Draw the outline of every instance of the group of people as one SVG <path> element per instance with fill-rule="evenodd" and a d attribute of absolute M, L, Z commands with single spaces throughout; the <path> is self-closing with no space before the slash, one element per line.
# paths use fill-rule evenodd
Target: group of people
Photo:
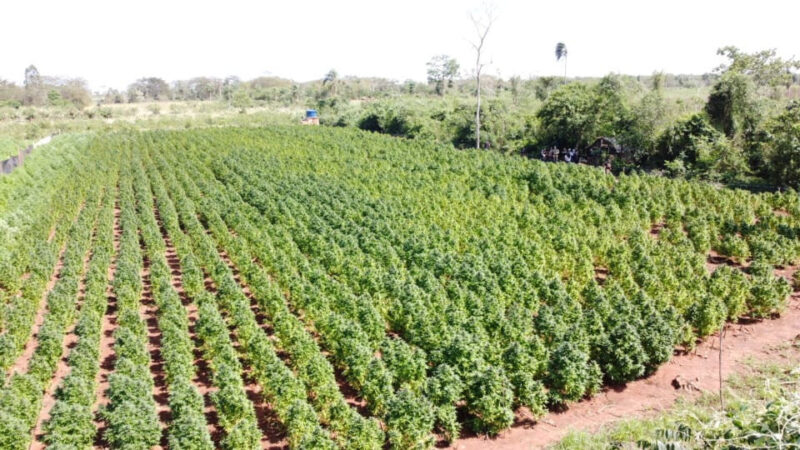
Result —
<path fill-rule="evenodd" d="M 579 162 L 579 155 L 577 150 L 573 148 L 562 150 L 554 146 L 550 148 L 542 148 L 541 155 L 543 161 L 551 161 L 555 162 L 559 161 L 577 163 Z"/>

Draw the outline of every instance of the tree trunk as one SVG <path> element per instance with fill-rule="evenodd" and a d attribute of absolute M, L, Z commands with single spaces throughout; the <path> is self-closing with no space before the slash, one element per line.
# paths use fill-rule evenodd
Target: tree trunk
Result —
<path fill-rule="evenodd" d="M 476 79 L 477 79 L 477 98 L 476 121 L 476 149 L 480 149 L 480 122 L 481 100 L 481 93 L 480 76 L 480 72 L 478 71 Z"/>
<path fill-rule="evenodd" d="M 725 321 L 723 320 L 720 328 L 719 337 L 719 359 L 718 363 L 719 371 L 718 375 L 719 377 L 719 395 L 721 408 L 724 412 L 725 406 L 723 388 L 722 357 L 723 359 L 723 336 L 725 332 Z"/>
<path fill-rule="evenodd" d="M 480 130 L 481 126 L 480 122 L 481 104 L 481 73 L 482 69 L 481 58 L 483 45 L 493 22 L 493 15 L 491 9 L 486 9 L 486 20 L 483 24 L 473 16 L 471 16 L 472 21 L 477 33 L 478 41 L 471 43 L 476 53 L 476 64 L 475 68 L 476 82 L 476 95 L 477 103 L 475 121 L 475 139 L 476 149 L 480 149 L 481 144 L 480 137 Z"/>

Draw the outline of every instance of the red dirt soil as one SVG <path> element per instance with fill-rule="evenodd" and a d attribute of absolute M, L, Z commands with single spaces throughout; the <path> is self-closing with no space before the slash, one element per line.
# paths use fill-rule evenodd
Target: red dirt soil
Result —
<path fill-rule="evenodd" d="M 40 300 L 31 335 L 26 343 L 23 353 L 17 359 L 7 374 L 8 379 L 16 373 L 25 373 L 27 372 L 30 359 L 35 349 L 38 345 L 38 332 L 43 323 L 45 315 L 47 311 L 47 304 L 46 299 L 60 277 L 60 274 L 63 267 L 63 258 L 66 248 L 66 240 L 60 249 L 56 264 Z M 72 220 L 72 224 L 76 223 L 85 206 L 85 199 L 81 204 Z M 46 241 L 51 242 L 56 234 L 56 228 L 54 224 Z"/>
<path fill-rule="evenodd" d="M 262 433 L 261 442 L 262 449 L 280 450 L 289 449 L 285 428 L 278 419 L 277 414 L 263 396 L 261 386 L 251 377 L 249 366 L 244 358 L 240 357 L 239 359 L 243 369 L 242 378 L 246 395 L 253 405 L 258 426 Z M 206 290 L 216 296 L 217 290 L 215 283 L 208 274 L 204 272 L 204 283 Z M 240 345 L 234 328 L 229 327 L 229 338 L 237 354 L 241 354 Z M 224 318 L 226 312 L 220 311 Z"/>
<path fill-rule="evenodd" d="M 204 404 L 204 414 L 210 435 L 215 446 L 219 447 L 224 432 L 219 424 L 219 417 L 212 400 L 210 394 L 217 390 L 212 383 L 210 368 L 208 362 L 204 359 L 201 348 L 201 342 L 197 335 L 195 330 L 198 317 L 198 307 L 186 294 L 182 281 L 182 272 L 180 259 L 174 246 L 162 222 L 158 210 L 154 209 L 155 216 L 166 248 L 165 255 L 171 274 L 171 284 L 178 294 L 187 314 L 189 335 L 194 345 L 193 352 L 197 369 L 193 382 L 199 393 L 203 396 Z"/>
<path fill-rule="evenodd" d="M 154 300 L 150 275 L 150 264 L 149 260 L 145 255 L 141 276 L 143 287 L 140 302 L 139 313 L 146 326 L 148 338 L 148 352 L 150 356 L 149 368 L 154 381 L 153 394 L 157 413 L 161 426 L 161 445 L 153 448 L 166 448 L 167 438 L 167 427 L 171 420 L 171 411 L 168 403 L 169 395 L 167 389 L 166 377 L 164 363 L 161 353 L 161 346 L 162 337 L 157 318 L 157 307 Z"/>
<path fill-rule="evenodd" d="M 716 334 L 699 344 L 695 352 L 675 356 L 651 376 L 617 387 L 607 387 L 592 399 L 573 404 L 565 412 L 551 412 L 537 422 L 519 415 L 514 426 L 495 438 L 478 436 L 458 440 L 452 447 L 460 450 L 483 449 L 523 449 L 541 448 L 556 443 L 570 431 L 594 432 L 605 426 L 621 420 L 652 415 L 671 407 L 679 397 L 692 397 L 703 391 L 716 391 L 719 386 L 719 367 L 718 363 L 719 339 Z M 724 379 L 732 374 L 748 370 L 742 363 L 749 358 L 774 358 L 774 348 L 800 338 L 800 291 L 794 291 L 785 310 L 777 319 L 745 324 L 727 324 L 723 343 L 722 375 Z M 672 385 L 676 378 L 688 381 L 693 389 L 677 389 Z M 790 279 L 797 267 L 779 270 L 776 274 Z"/>
<path fill-rule="evenodd" d="M 726 256 L 720 254 L 713 249 L 708 252 L 706 267 L 709 273 L 713 273 L 717 268 L 723 265 L 727 265 L 741 270 L 749 267 L 751 262 L 750 261 L 738 262 Z M 791 277 L 789 277 L 789 278 L 791 282 Z"/>
<path fill-rule="evenodd" d="M 219 249 L 220 256 L 234 274 L 234 278 L 251 303 L 251 309 L 255 315 L 257 322 L 272 341 L 277 341 L 272 328 L 265 313 L 261 311 L 257 301 L 248 285 L 242 278 L 239 270 L 224 250 Z M 347 404 L 364 417 L 370 417 L 365 400 L 361 397 L 356 389 L 350 385 L 340 370 L 332 363 L 337 384 Z M 321 339 L 317 331 L 306 324 L 305 329 L 319 345 Z M 290 364 L 289 355 L 276 346 L 276 352 L 285 364 Z M 253 262 L 266 272 L 262 264 L 256 258 Z M 323 355 L 330 360 L 330 353 L 322 349 Z M 270 281 L 276 282 L 272 274 L 266 273 Z M 288 304 L 289 310 L 298 317 L 298 313 Z M 236 237 L 235 231 L 228 229 L 232 236 Z M 289 302 L 289 295 L 284 293 L 285 300 Z"/>
<path fill-rule="evenodd" d="M 113 289 L 113 283 L 115 276 L 122 232 L 120 224 L 121 210 L 117 201 L 114 211 L 113 242 L 114 252 L 107 273 L 108 282 L 106 291 L 107 307 L 102 321 L 99 347 L 100 363 L 100 369 L 97 374 L 95 381 L 98 387 L 94 405 L 92 410 L 95 415 L 95 425 L 98 430 L 98 446 L 103 444 L 101 439 L 106 426 L 105 422 L 98 417 L 97 412 L 100 406 L 109 404 L 109 400 L 106 394 L 109 387 L 109 376 L 114 369 L 115 354 L 113 348 L 114 339 L 113 334 L 117 324 L 117 310 L 116 299 Z"/>
<path fill-rule="evenodd" d="M 663 222 L 659 223 L 653 224 L 649 232 L 650 236 L 657 239 L 658 238 L 660 234 L 662 229 L 667 225 Z"/>

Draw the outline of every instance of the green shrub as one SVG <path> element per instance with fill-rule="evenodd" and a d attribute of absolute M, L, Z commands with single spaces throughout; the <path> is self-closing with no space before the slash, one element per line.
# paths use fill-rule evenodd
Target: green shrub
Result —
<path fill-rule="evenodd" d="M 514 392 L 513 387 L 503 369 L 495 367 L 488 367 L 482 371 L 477 373 L 471 381 L 467 389 L 466 396 L 467 403 L 470 413 L 475 416 L 472 422 L 472 427 L 475 431 L 494 435 L 507 428 L 513 423 L 514 415 L 513 409 L 514 401 Z"/>
<path fill-rule="evenodd" d="M 401 389 L 389 402 L 385 419 L 389 442 L 395 449 L 425 449 L 431 446 L 434 438 L 431 434 L 435 419 L 433 405 L 424 398 L 406 389 Z"/>
<path fill-rule="evenodd" d="M 590 360 L 588 354 L 571 342 L 562 342 L 556 346 L 552 352 L 548 367 L 547 385 L 549 389 L 550 402 L 557 404 L 563 404 L 570 401 L 576 401 L 588 395 L 594 395 L 601 385 L 602 373 L 596 362 Z"/>

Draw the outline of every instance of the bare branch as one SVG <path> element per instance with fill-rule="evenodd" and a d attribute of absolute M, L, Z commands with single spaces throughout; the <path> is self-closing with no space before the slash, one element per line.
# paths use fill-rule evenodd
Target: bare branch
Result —
<path fill-rule="evenodd" d="M 485 42 L 495 20 L 494 7 L 484 3 L 481 18 L 472 13 L 469 15 L 475 30 L 477 41 L 469 41 L 476 54 L 475 70 L 476 84 L 476 101 L 477 105 L 475 119 L 475 127 L 476 137 L 475 135 L 476 148 L 480 148 L 481 145 L 480 136 L 481 88 L 481 72 L 488 65 L 481 62 L 482 53 Z"/>

